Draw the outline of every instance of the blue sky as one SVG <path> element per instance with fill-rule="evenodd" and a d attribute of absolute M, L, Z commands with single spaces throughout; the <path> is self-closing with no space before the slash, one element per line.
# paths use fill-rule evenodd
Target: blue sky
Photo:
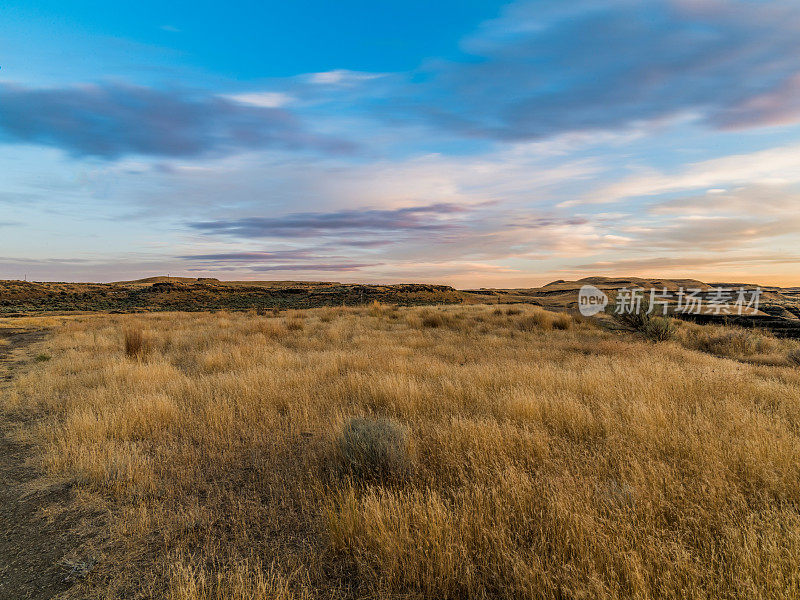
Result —
<path fill-rule="evenodd" d="M 463 286 L 525 286 L 588 275 L 689 276 L 712 281 L 733 280 L 800 284 L 800 6 L 792 0 L 537 0 L 525 2 L 324 2 L 140 3 L 121 6 L 96 2 L 34 2 L 5 2 L 0 15 L 0 278 L 51 280 L 119 280 L 164 273 L 232 279 L 304 279 L 383 282 L 433 281 Z"/>

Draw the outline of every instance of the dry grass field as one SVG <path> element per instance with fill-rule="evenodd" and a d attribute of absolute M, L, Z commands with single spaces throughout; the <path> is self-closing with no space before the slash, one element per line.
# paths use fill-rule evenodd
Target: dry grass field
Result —
<path fill-rule="evenodd" d="M 76 597 L 256 600 L 302 598 L 783 599 L 800 597 L 800 369 L 791 359 L 799 344 L 752 332 L 679 324 L 673 340 L 657 343 L 529 306 L 462 306 L 400 309 L 377 304 L 362 308 L 326 308 L 261 315 L 253 313 L 101 315 L 64 318 L 32 351 L 42 357 L 16 377 L 5 400 L 7 410 L 38 417 L 26 429 L 50 475 L 77 483 L 79 501 L 108 512 L 108 528 L 94 540 L 91 572 L 69 593 Z"/>

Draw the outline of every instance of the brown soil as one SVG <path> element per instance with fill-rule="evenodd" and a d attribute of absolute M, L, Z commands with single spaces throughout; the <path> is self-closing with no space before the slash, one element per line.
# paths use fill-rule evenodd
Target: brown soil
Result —
<path fill-rule="evenodd" d="M 0 600 L 48 599 L 54 598 L 78 584 L 91 572 L 93 561 L 81 554 L 80 549 L 87 536 L 77 533 L 84 526 L 87 518 L 98 518 L 69 507 L 74 505 L 72 485 L 47 479 L 36 465 L 35 450 L 30 444 L 21 440 L 16 431 L 26 424 L 21 416 L 0 410 Z M 26 347 L 44 337 L 45 332 L 26 330 L 0 330 L 0 337 L 11 343 L 0 347 L 0 394 L 6 394 L 15 371 L 25 367 L 30 358 L 23 357 Z"/>

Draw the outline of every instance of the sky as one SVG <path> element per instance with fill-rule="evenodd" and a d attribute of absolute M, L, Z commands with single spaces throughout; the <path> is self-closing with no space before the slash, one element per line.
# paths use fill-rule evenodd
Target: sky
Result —
<path fill-rule="evenodd" d="M 692 277 L 706 281 L 800 285 L 800 4 L 795 0 L 494 0 L 228 2 L 143 0 L 136 3 L 59 0 L 4 0 L 0 13 L 0 280 L 115 281 L 164 274 L 237 280 L 315 280 L 353 282 L 435 282 L 464 287 L 526 287 L 588 276 Z"/>

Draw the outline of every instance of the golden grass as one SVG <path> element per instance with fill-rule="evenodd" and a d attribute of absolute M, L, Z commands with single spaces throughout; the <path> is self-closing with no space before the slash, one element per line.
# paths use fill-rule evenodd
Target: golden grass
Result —
<path fill-rule="evenodd" d="M 129 327 L 125 329 L 123 334 L 125 354 L 129 357 L 134 358 L 139 358 L 148 350 L 148 345 L 143 332 L 138 328 Z"/>
<path fill-rule="evenodd" d="M 687 327 L 680 340 L 653 344 L 631 335 L 605 331 L 569 316 L 517 305 L 497 310 L 489 306 L 328 308 L 277 315 L 239 313 L 112 315 L 65 322 L 41 349 L 52 357 L 16 380 L 9 401 L 19 410 L 42 411 L 38 432 L 44 463 L 53 474 L 74 478 L 85 492 L 104 499 L 113 518 L 95 595 L 104 597 L 194 599 L 317 598 L 792 598 L 800 595 L 800 368 L 728 360 L 706 353 Z M 341 469 L 341 437 L 353 418 L 396 423 L 409 435 L 411 468 L 392 480 L 361 479 Z M 140 330 L 151 348 L 139 361 L 126 357 L 121 332 Z M 791 351 L 791 344 L 775 341 L 774 353 Z"/>
<path fill-rule="evenodd" d="M 796 345 L 789 342 L 781 341 L 768 332 L 755 329 L 747 329 L 729 326 L 725 327 L 715 327 L 703 326 L 683 321 L 673 321 L 679 325 L 675 331 L 675 337 L 680 344 L 689 349 L 698 350 L 718 356 L 746 362 L 779 366 L 788 364 L 792 361 L 790 357 Z"/>

